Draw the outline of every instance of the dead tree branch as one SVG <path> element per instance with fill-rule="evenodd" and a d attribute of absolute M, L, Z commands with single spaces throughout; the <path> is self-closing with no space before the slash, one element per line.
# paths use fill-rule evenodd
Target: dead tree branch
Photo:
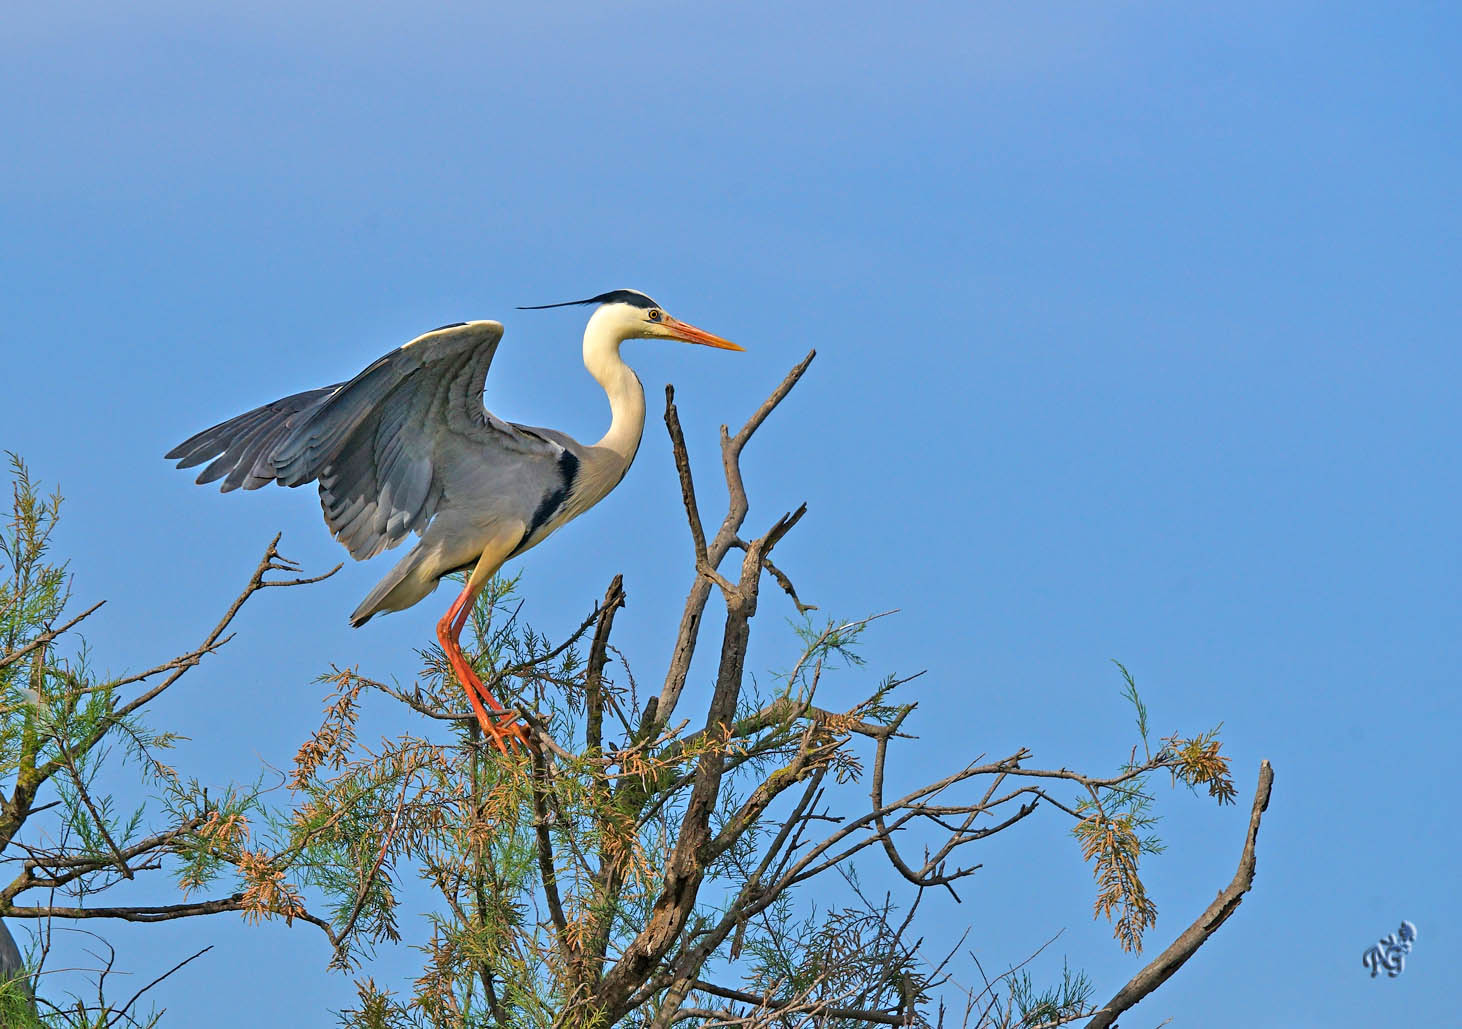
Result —
<path fill-rule="evenodd" d="M 734 436 L 730 436 L 725 426 L 720 430 L 723 464 L 728 490 L 728 511 L 714 538 L 705 545 L 705 566 L 717 569 L 736 539 L 749 509 L 749 505 L 739 464 L 741 453 L 756 431 L 802 377 L 816 355 L 813 349 L 794 367 Z M 647 707 L 640 736 L 653 735 L 654 727 L 668 724 L 688 676 L 711 584 L 699 571 L 699 559 L 697 573 L 685 604 L 663 688 L 657 700 Z M 704 542 L 704 531 L 696 517 L 691 532 Z M 693 493 L 686 498 L 688 511 L 698 510 Z M 673 404 L 667 404 L 667 421 L 674 419 Z M 677 454 L 677 468 L 682 461 Z"/>

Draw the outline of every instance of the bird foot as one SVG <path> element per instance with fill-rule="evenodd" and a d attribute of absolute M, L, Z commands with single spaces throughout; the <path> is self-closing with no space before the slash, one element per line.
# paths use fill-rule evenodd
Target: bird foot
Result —
<path fill-rule="evenodd" d="M 490 716 L 486 721 L 478 720 L 484 732 L 492 741 L 499 751 L 505 754 L 509 753 L 513 745 L 521 746 L 529 750 L 532 746 L 531 737 L 527 726 L 513 717 L 509 711 L 506 716 L 512 720 L 500 722 L 493 720 L 504 716 Z"/>
<path fill-rule="evenodd" d="M 500 703 L 484 685 L 462 653 L 458 640 L 477 593 L 470 580 L 463 591 L 438 624 L 438 639 L 459 682 L 463 687 L 481 729 L 501 753 L 508 754 L 512 743 L 531 750 L 533 743 L 528 729 L 513 713 Z"/>
<path fill-rule="evenodd" d="M 502 754 L 510 753 L 510 743 L 531 749 L 531 739 L 528 728 L 514 714 L 495 699 L 462 656 L 449 651 L 449 660 L 458 679 L 463 687 L 481 729 Z"/>

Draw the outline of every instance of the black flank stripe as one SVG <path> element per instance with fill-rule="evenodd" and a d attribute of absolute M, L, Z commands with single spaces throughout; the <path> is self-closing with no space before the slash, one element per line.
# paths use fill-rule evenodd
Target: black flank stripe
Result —
<path fill-rule="evenodd" d="M 561 485 L 543 498 L 535 512 L 528 528 L 514 553 L 519 552 L 541 527 L 548 522 L 566 501 L 571 492 L 579 470 L 579 460 L 570 452 L 566 450 L 561 453 L 558 463 L 559 470 L 562 477 Z"/>

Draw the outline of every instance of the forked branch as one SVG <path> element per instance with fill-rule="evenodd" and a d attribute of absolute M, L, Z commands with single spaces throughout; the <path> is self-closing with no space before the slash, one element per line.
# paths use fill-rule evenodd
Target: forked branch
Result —
<path fill-rule="evenodd" d="M 668 723 L 685 685 L 712 582 L 701 569 L 716 570 L 737 539 L 749 507 L 739 462 L 742 451 L 760 426 L 802 377 L 816 355 L 816 350 L 809 352 L 785 377 L 735 435 L 731 436 L 724 425 L 721 430 L 721 449 L 728 494 L 727 512 L 714 538 L 706 542 L 690 475 L 684 442 L 673 403 L 673 393 L 668 391 L 666 417 L 681 474 L 682 496 L 686 506 L 696 547 L 697 572 L 685 604 L 665 680 L 660 694 L 647 705 L 639 736 L 645 737 Z"/>

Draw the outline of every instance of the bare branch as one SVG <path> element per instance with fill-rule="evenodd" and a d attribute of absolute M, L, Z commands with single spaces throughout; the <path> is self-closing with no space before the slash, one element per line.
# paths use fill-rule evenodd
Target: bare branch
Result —
<path fill-rule="evenodd" d="M 768 557 L 763 557 L 763 566 L 770 573 L 793 602 L 799 614 L 804 614 L 818 609 L 817 605 L 806 604 L 801 601 L 795 588 L 789 577 L 776 566 Z"/>
<path fill-rule="evenodd" d="M 816 354 L 815 349 L 793 368 L 733 438 L 722 428 L 722 448 L 729 495 L 728 511 L 714 539 L 706 545 L 706 565 L 712 569 L 717 568 L 736 539 L 749 508 L 739 466 L 741 452 L 759 427 L 802 377 Z M 642 721 L 641 736 L 651 735 L 656 724 L 663 725 L 669 721 L 686 682 L 711 584 L 698 570 L 696 578 L 687 597 L 665 681 L 659 696 L 648 703 Z"/>
<path fill-rule="evenodd" d="M 76 907 L 49 905 L 39 906 L 7 906 L 0 911 L 0 917 L 47 919 L 55 918 L 72 919 L 106 918 L 132 922 L 148 923 L 166 921 L 192 916 L 245 910 L 245 896 L 242 892 L 227 897 L 209 901 L 164 905 L 121 907 Z M 296 911 L 291 917 L 316 926 L 322 930 L 334 945 L 338 942 L 336 935 L 326 921 L 308 913 Z"/>
<path fill-rule="evenodd" d="M 704 528 L 699 512 L 687 449 L 674 400 L 674 386 L 667 384 L 665 389 L 666 403 L 664 418 L 671 440 L 673 456 L 679 477 L 683 501 L 692 538 L 696 568 L 701 569 L 709 566 Z"/>
<path fill-rule="evenodd" d="M 608 648 L 615 612 L 626 604 L 622 575 L 617 574 L 608 587 L 598 612 L 594 636 L 591 643 L 585 675 L 586 719 L 586 742 L 590 755 L 602 753 L 603 747 L 602 731 L 604 699 L 604 687 L 603 672 L 608 660 Z"/>
<path fill-rule="evenodd" d="M 297 572 L 298 565 L 280 556 L 277 546 L 282 534 L 277 534 L 270 542 L 249 581 L 202 643 L 189 654 L 155 670 L 171 667 L 171 673 L 162 681 L 119 707 L 99 723 L 93 731 L 78 743 L 78 750 L 84 754 L 101 741 L 113 726 L 166 691 L 201 660 L 202 656 L 212 652 L 227 641 L 225 632 L 245 603 L 260 589 L 273 585 L 296 585 L 317 582 L 336 573 L 341 565 L 321 576 L 285 581 L 273 581 L 265 579 L 269 572 Z M 61 760 L 53 759 L 35 771 L 33 786 L 37 786 L 48 779 L 64 766 Z"/>
<path fill-rule="evenodd" d="M 1229 884 L 1193 923 L 1176 938 L 1174 942 L 1138 973 L 1087 1023 L 1087 1029 L 1108 1029 L 1116 1025 L 1116 1019 L 1164 983 L 1199 949 L 1234 912 L 1252 887 L 1256 864 L 1255 850 L 1262 817 L 1268 806 L 1273 780 L 1272 765 L 1265 759 L 1261 764 L 1244 845 L 1236 873 Z"/>

